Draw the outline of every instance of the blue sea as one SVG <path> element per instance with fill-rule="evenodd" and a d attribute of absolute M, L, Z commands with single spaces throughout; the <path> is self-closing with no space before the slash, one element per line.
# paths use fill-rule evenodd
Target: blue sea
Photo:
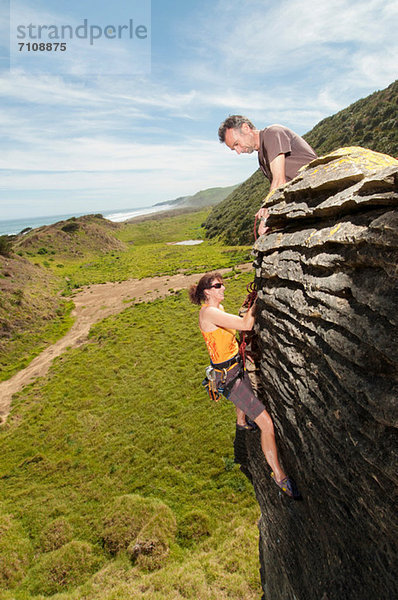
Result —
<path fill-rule="evenodd" d="M 74 217 L 78 217 L 88 213 L 78 213 L 58 215 L 52 215 L 37 217 L 29 217 L 18 219 L 0 220 L 0 235 L 9 235 L 16 234 L 29 227 L 33 229 L 45 225 L 50 225 L 54 223 Z M 154 206 L 129 209 L 121 209 L 117 211 L 98 211 L 92 214 L 102 214 L 105 218 L 115 222 L 121 222 L 137 216 L 160 212 L 175 207 L 171 205 L 166 205 L 158 206 Z"/>

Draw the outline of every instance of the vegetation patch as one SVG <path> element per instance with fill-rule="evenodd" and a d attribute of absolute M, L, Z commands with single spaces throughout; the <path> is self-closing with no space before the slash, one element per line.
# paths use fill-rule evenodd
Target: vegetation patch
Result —
<path fill-rule="evenodd" d="M 104 519 L 104 528 L 102 536 L 104 546 L 111 554 L 116 555 L 122 550 L 126 550 L 133 563 L 145 568 L 152 569 L 160 567 L 169 553 L 170 543 L 175 539 L 176 523 L 174 514 L 170 508 L 161 501 L 154 498 L 146 498 L 133 494 L 117 497 L 109 508 Z"/>
<path fill-rule="evenodd" d="M 211 535 L 212 526 L 208 514 L 200 510 L 193 509 L 184 515 L 182 519 L 180 520 L 178 528 L 178 540 L 184 545 L 190 546 L 202 540 Z"/>
<path fill-rule="evenodd" d="M 0 588 L 12 588 L 22 580 L 28 568 L 33 554 L 31 544 L 23 530 L 21 524 L 10 515 L 1 513 L 0 516 Z"/>
<path fill-rule="evenodd" d="M 39 593 L 47 595 L 51 595 L 82 583 L 93 573 L 100 567 L 103 560 L 96 553 L 92 545 L 86 542 L 78 541 L 74 540 L 62 547 L 54 551 L 42 555 L 35 566 L 31 569 L 23 586 L 35 595 Z"/>
<path fill-rule="evenodd" d="M 55 519 L 44 526 L 43 530 L 40 536 L 40 549 L 44 552 L 50 552 L 58 549 L 72 540 L 73 536 L 73 529 L 70 523 L 63 517 Z"/>
<path fill-rule="evenodd" d="M 11 236 L 5 235 L 1 235 L 0 238 L 0 255 L 5 256 L 9 256 L 11 252 L 12 248 L 12 240 Z"/>

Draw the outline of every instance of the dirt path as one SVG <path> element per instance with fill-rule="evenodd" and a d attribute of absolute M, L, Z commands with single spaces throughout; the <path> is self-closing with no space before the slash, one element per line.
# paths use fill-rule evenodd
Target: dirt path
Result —
<path fill-rule="evenodd" d="M 177 274 L 179 275 L 148 278 L 139 280 L 133 279 L 121 282 L 91 285 L 75 295 L 74 300 L 75 308 L 72 314 L 75 318 L 75 322 L 65 336 L 47 348 L 39 355 L 24 369 L 20 371 L 8 380 L 0 383 L 0 423 L 5 422 L 10 410 L 12 396 L 39 377 L 46 375 L 54 358 L 58 357 L 69 347 L 78 347 L 86 342 L 91 326 L 97 322 L 113 314 L 117 314 L 126 308 L 131 303 L 137 303 L 167 296 L 173 291 L 185 289 L 200 278 L 200 274 L 189 275 Z M 249 271 L 253 268 L 251 262 L 238 266 L 241 271 Z M 220 269 L 221 274 L 231 270 L 229 269 Z"/>

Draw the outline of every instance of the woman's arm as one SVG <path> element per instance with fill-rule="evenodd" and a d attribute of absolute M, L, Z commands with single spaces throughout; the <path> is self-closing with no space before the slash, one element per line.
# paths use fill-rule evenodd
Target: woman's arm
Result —
<path fill-rule="evenodd" d="M 215 307 L 208 307 L 206 310 L 206 314 L 205 318 L 208 323 L 218 327 L 230 328 L 231 329 L 236 329 L 240 331 L 252 330 L 255 320 L 254 315 L 255 303 L 246 313 L 243 317 L 227 313 Z"/>

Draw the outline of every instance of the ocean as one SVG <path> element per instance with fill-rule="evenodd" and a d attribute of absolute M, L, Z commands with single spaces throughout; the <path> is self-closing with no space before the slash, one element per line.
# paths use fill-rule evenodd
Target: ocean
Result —
<path fill-rule="evenodd" d="M 0 220 L 0 235 L 14 235 L 29 227 L 36 228 L 45 225 L 50 225 L 59 221 L 68 219 L 72 217 L 78 217 L 88 213 L 78 213 L 58 215 L 52 215 L 37 217 L 29 217 L 18 219 Z M 143 215 L 160 212 L 172 208 L 176 207 L 172 205 L 166 205 L 158 206 L 154 206 L 129 209 L 121 209 L 117 211 L 96 211 L 111 221 L 116 222 L 122 222 L 131 218 Z"/>

